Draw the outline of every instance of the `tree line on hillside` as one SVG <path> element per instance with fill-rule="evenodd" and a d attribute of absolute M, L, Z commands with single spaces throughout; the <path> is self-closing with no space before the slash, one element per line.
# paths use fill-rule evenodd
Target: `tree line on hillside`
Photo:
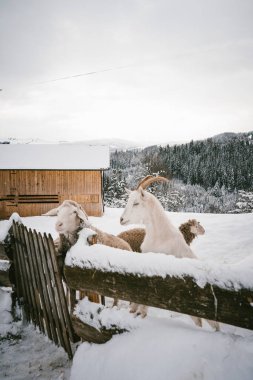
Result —
<path fill-rule="evenodd" d="M 224 142 L 211 139 L 193 142 L 186 144 L 165 147 L 153 146 L 142 150 L 116 151 L 111 154 L 111 168 L 106 174 L 104 183 L 106 204 L 119 207 L 126 203 L 125 187 L 134 188 L 139 180 L 148 174 L 159 174 L 173 179 L 168 186 L 151 186 L 150 192 L 155 191 L 166 209 L 173 211 L 218 212 L 251 212 L 253 208 L 252 202 L 253 180 L 253 139 L 251 133 L 239 135 Z"/>

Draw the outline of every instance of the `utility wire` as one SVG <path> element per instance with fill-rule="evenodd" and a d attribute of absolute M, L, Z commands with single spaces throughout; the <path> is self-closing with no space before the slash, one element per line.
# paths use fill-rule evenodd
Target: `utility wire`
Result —
<path fill-rule="evenodd" d="M 133 64 L 131 65 L 119 66 L 117 67 L 100 70 L 83 73 L 67 76 L 58 78 L 45 81 L 35 83 L 38 84 L 45 84 L 53 82 L 75 78 L 83 76 L 87 76 L 110 71 L 119 70 L 129 68 L 136 65 Z"/>
<path fill-rule="evenodd" d="M 92 71 L 89 72 L 72 75 L 57 78 L 40 82 L 36 82 L 32 84 L 31 84 L 28 86 L 35 85 L 42 85 L 59 81 L 66 80 L 70 79 L 84 76 L 88 76 L 97 74 L 107 72 L 118 70 L 126 69 L 128 68 L 137 66 L 137 64 L 128 64 L 130 65 L 118 66 L 114 67 L 100 70 Z M 0 91 L 2 91 L 5 89 L 1 88 L 0 87 Z"/>

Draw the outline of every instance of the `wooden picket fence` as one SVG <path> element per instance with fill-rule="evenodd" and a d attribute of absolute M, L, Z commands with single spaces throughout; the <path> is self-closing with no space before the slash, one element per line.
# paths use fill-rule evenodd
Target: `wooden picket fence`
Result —
<path fill-rule="evenodd" d="M 14 253 L 13 258 L 15 270 L 17 298 L 22 301 L 27 320 L 37 326 L 41 332 L 47 335 L 57 346 L 62 346 L 68 354 L 69 358 L 72 358 L 71 342 L 75 342 L 77 339 L 72 326 L 67 299 L 67 295 L 64 290 L 62 278 L 57 261 L 53 240 L 51 235 L 41 234 L 26 228 L 25 226 L 14 222 L 12 229 L 14 245 Z"/>

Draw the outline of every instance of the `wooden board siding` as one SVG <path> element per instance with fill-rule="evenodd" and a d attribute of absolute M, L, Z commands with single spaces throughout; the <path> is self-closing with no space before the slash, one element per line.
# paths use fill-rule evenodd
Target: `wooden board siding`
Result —
<path fill-rule="evenodd" d="M 76 201 L 81 204 L 90 216 L 101 216 L 103 212 L 102 191 L 102 172 L 98 170 L 94 171 L 76 170 L 0 170 L 0 218 L 8 218 L 13 212 L 17 212 L 22 216 L 40 215 L 57 206 L 65 199 L 71 199 Z"/>

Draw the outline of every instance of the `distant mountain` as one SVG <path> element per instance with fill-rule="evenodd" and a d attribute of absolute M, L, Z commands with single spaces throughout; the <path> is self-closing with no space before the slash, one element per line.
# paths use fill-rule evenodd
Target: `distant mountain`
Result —
<path fill-rule="evenodd" d="M 142 145 L 137 143 L 133 141 L 120 139 L 92 139 L 94 140 L 75 141 L 72 143 L 76 144 L 80 144 L 99 145 L 109 145 L 110 149 L 112 152 L 118 150 L 123 150 L 123 151 L 135 149 L 141 149 L 146 145 Z"/>
<path fill-rule="evenodd" d="M 142 149 L 145 145 L 145 144 L 142 145 L 135 142 L 121 139 L 96 139 L 92 140 L 72 141 L 49 141 L 37 138 L 35 139 L 7 138 L 5 139 L 0 139 L 0 144 L 53 144 L 57 143 L 62 144 L 70 143 L 74 144 L 97 145 L 109 145 L 111 151 L 120 150 Z"/>
<path fill-rule="evenodd" d="M 5 138 L 0 139 L 0 144 L 51 144 L 56 143 L 56 142 L 44 140 L 45 139 L 41 139 L 35 138 L 37 139 L 27 138 L 28 139 L 14 138 L 10 137 L 10 138 L 3 139 Z"/>
<path fill-rule="evenodd" d="M 234 138 L 239 134 L 231 132 L 230 132 L 227 132 L 223 133 L 216 135 L 212 137 L 213 141 L 220 142 L 225 142 L 229 141 Z"/>
<path fill-rule="evenodd" d="M 148 151 L 154 151 L 160 147 L 172 146 L 185 144 L 188 142 L 182 141 L 173 141 L 157 143 L 147 142 L 139 143 L 135 141 L 120 139 L 97 139 L 74 141 L 50 141 L 42 139 L 34 138 L 27 139 L 15 138 L 0 139 L 0 144 L 53 144 L 58 143 L 62 144 L 67 143 L 77 144 L 96 145 L 109 145 L 111 152 L 119 151 L 134 150 L 140 150 L 144 149 Z M 226 143 L 234 139 L 247 140 L 253 139 L 253 131 L 250 132 L 240 133 L 227 132 L 216 135 L 210 138 L 215 142 Z M 201 141 L 207 141 L 206 140 L 198 140 Z"/>
<path fill-rule="evenodd" d="M 134 141 L 121 139 L 94 139 L 90 140 L 70 141 L 50 141 L 39 139 L 29 139 L 9 138 L 4 139 L 0 139 L 0 144 L 53 144 L 58 143 L 62 144 L 67 143 L 77 144 L 96 145 L 108 145 L 111 152 L 119 151 L 134 150 L 140 150 L 152 146 L 157 146 L 152 144 L 152 142 L 138 143 Z M 164 146 L 168 144 L 172 146 L 180 142 L 168 142 L 170 143 L 156 144 L 159 145 Z"/>
<path fill-rule="evenodd" d="M 249 132 L 236 133 L 232 132 L 227 132 L 216 135 L 212 137 L 212 140 L 216 142 L 226 143 L 230 141 L 235 139 L 246 140 L 251 140 L 253 135 L 253 131 Z"/>

